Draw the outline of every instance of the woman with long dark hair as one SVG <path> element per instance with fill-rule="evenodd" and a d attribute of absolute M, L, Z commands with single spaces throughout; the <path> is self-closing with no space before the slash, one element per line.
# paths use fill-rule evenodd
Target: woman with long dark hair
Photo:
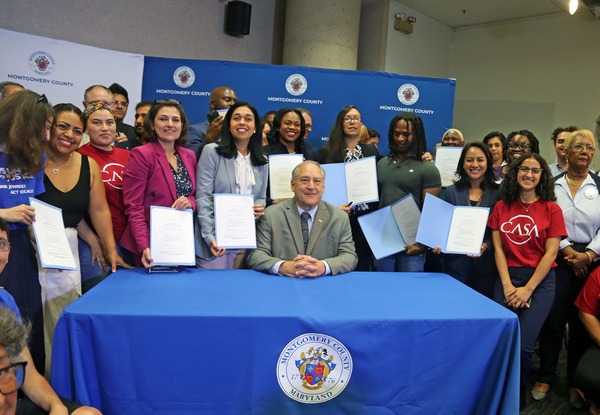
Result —
<path fill-rule="evenodd" d="M 380 156 L 376 146 L 369 144 L 360 144 L 360 131 L 363 126 L 360 112 L 355 106 L 349 105 L 342 108 L 337 115 L 335 123 L 330 133 L 326 146 L 321 149 L 319 158 L 321 164 L 349 162 L 372 156 L 379 160 Z M 353 238 L 358 259 L 357 271 L 371 271 L 373 264 L 373 254 L 358 222 L 358 217 L 373 210 L 377 207 L 377 203 L 363 204 L 354 204 L 350 206 L 345 204 L 340 207 L 349 214 Z"/>
<path fill-rule="evenodd" d="M 466 144 L 462 151 L 456 172 L 457 178 L 452 185 L 446 188 L 445 200 L 456 206 L 475 206 L 493 208 L 500 197 L 500 187 L 496 182 L 496 177 L 492 168 L 492 156 L 487 146 L 479 141 Z M 482 244 L 480 256 L 444 254 L 442 258 L 442 271 L 450 275 L 489 298 L 492 298 L 493 290 L 497 277 L 497 272 L 494 261 L 491 237 L 491 231 L 486 231 L 486 235 Z"/>
<path fill-rule="evenodd" d="M 249 102 L 239 101 L 230 107 L 224 119 L 220 142 L 205 145 L 198 164 L 197 173 L 198 190 L 195 197 L 198 207 L 198 216 L 196 238 L 196 247 L 197 265 L 202 268 L 219 269 L 243 268 L 245 251 L 243 250 L 221 248 L 217 243 L 215 233 L 214 202 L 213 197 L 214 193 L 234 193 L 252 195 L 254 199 L 253 211 L 256 220 L 263 216 L 266 203 L 266 190 L 268 179 L 268 169 L 267 160 L 262 151 L 262 129 L 261 120 L 256 109 Z"/>
<path fill-rule="evenodd" d="M 29 227 L 35 219 L 35 209 L 29 205 L 29 197 L 35 197 L 44 192 L 44 146 L 50 137 L 50 131 L 54 121 L 54 111 L 44 95 L 39 95 L 30 91 L 18 91 L 0 101 L 0 217 L 10 224 L 11 252 L 8 264 L 0 276 L 0 284 L 14 297 L 23 317 L 32 322 L 32 334 L 30 344 L 30 349 L 36 366 L 40 371 L 44 371 L 45 363 L 41 287 L 38 276 L 38 265 L 35 251 L 29 238 Z"/>
<path fill-rule="evenodd" d="M 560 240 L 567 235 L 561 207 L 554 202 L 555 198 L 554 187 L 550 171 L 544 159 L 537 153 L 526 153 L 510 164 L 502 185 L 502 198 L 496 205 L 489 219 L 489 225 L 492 229 L 496 265 L 500 276 L 494 291 L 494 300 L 517 313 L 521 329 L 521 370 L 520 397 L 521 407 L 525 407 L 525 394 L 532 367 L 533 349 L 541 328 L 553 304 L 555 292 L 555 261 L 559 248 Z"/>

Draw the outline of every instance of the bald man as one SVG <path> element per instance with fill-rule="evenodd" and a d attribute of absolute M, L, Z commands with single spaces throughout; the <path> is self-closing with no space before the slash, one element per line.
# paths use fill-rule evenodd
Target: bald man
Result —
<path fill-rule="evenodd" d="M 190 125 L 188 133 L 188 143 L 184 146 L 196 152 L 197 161 L 205 144 L 208 144 L 218 140 L 220 137 L 222 125 L 224 120 L 223 116 L 219 115 L 210 122 L 207 119 L 198 124 Z M 209 112 L 228 109 L 232 105 L 236 103 L 238 99 L 234 91 L 230 87 L 224 86 L 215 88 L 211 91 L 209 105 Z"/>

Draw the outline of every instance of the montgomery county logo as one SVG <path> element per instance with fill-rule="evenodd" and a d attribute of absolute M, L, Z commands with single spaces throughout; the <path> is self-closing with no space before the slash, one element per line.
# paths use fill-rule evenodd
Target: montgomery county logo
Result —
<path fill-rule="evenodd" d="M 175 84 L 181 88 L 188 88 L 192 86 L 195 80 L 195 74 L 193 70 L 189 67 L 185 66 L 181 66 L 174 71 L 173 78 Z"/>
<path fill-rule="evenodd" d="M 32 71 L 39 75 L 49 75 L 54 71 L 55 67 L 55 62 L 53 57 L 48 53 L 44 51 L 36 51 L 30 55 L 29 60 L 29 65 Z"/>
<path fill-rule="evenodd" d="M 287 396 L 301 403 L 312 404 L 322 403 L 331 400 L 340 394 L 348 384 L 352 373 L 352 358 L 348 350 L 339 340 L 327 335 L 315 333 L 306 333 L 295 338 L 284 348 L 278 360 L 276 369 L 279 385 Z"/>
<path fill-rule="evenodd" d="M 288 77 L 285 84 L 288 93 L 294 96 L 299 96 L 305 93 L 307 89 L 308 85 L 306 78 L 300 74 L 293 74 Z"/>
<path fill-rule="evenodd" d="M 405 105 L 413 105 L 418 101 L 419 97 L 419 90 L 415 85 L 411 84 L 403 84 L 398 90 L 397 95 L 400 102 Z"/>

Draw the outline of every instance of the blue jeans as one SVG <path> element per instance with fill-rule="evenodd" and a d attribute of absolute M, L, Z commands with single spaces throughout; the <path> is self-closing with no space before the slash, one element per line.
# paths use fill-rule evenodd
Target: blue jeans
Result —
<path fill-rule="evenodd" d="M 520 382 L 522 391 L 527 387 L 532 368 L 532 359 L 535 343 L 538 337 L 540 331 L 549 313 L 554 301 L 555 291 L 555 270 L 552 268 L 532 294 L 530 307 L 518 309 L 508 308 L 517 314 L 519 320 L 521 332 L 521 373 Z M 524 287 L 531 277 L 535 270 L 534 268 L 522 268 L 510 267 L 509 272 L 512 283 L 515 287 Z M 500 304 L 505 305 L 505 299 L 501 281 L 499 277 L 496 284 L 494 295 L 494 300 Z"/>
<path fill-rule="evenodd" d="M 376 260 L 374 266 L 375 270 L 379 272 L 424 272 L 424 259 L 423 255 L 418 255 L 410 256 L 402 252 L 396 254 Z"/>
<path fill-rule="evenodd" d="M 81 277 L 82 283 L 97 277 L 109 271 L 108 267 L 104 270 L 100 269 L 97 263 L 92 267 L 92 255 L 90 246 L 80 238 L 78 238 L 79 259 L 80 261 Z M 131 253 L 117 244 L 117 252 L 125 262 L 131 265 L 133 264 L 131 256 Z"/>

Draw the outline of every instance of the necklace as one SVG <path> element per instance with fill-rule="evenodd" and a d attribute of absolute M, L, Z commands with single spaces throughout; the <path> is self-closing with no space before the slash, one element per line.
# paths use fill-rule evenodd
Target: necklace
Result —
<path fill-rule="evenodd" d="M 520 199 L 517 199 L 518 202 L 525 211 L 526 212 L 530 211 L 529 210 L 536 201 L 537 203 L 537 199 L 530 203 L 529 202 L 529 206 L 526 207 L 523 203 L 521 203 Z"/>
<path fill-rule="evenodd" d="M 575 193 L 577 193 L 577 192 L 583 183 L 583 182 L 585 179 L 586 178 L 580 179 L 582 180 L 578 183 L 573 183 L 571 179 L 569 179 L 568 174 L 565 174 L 565 179 L 570 189 Z"/>
<path fill-rule="evenodd" d="M 74 153 L 70 153 L 69 158 L 67 162 L 67 163 L 60 167 L 58 167 L 51 169 L 52 173 L 56 175 L 57 174 L 61 171 L 59 170 L 68 166 L 72 158 L 72 154 Z"/>
<path fill-rule="evenodd" d="M 472 200 L 470 196 L 471 190 L 470 188 L 468 191 L 468 202 L 469 206 L 472 206 L 479 207 L 481 203 L 484 192 L 483 188 L 482 190 L 478 199 L 479 200 Z"/>

